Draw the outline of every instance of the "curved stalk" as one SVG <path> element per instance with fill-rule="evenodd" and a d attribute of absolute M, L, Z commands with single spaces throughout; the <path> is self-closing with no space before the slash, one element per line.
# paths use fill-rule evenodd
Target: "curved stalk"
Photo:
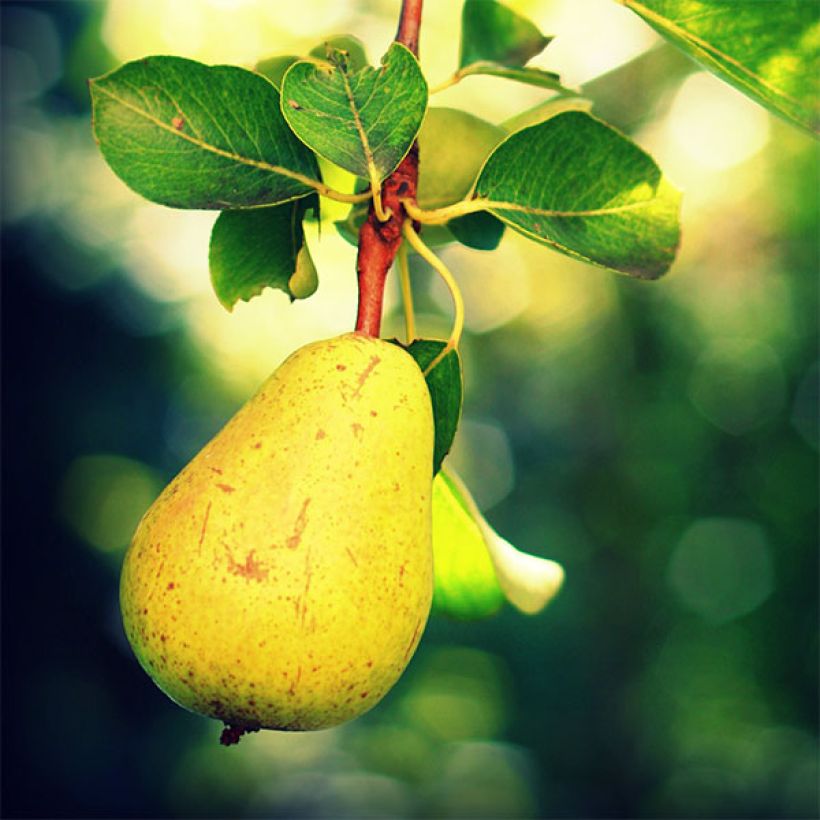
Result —
<path fill-rule="evenodd" d="M 464 305 L 462 295 L 453 275 L 440 259 L 427 247 L 413 228 L 410 221 L 405 221 L 402 229 L 405 237 L 413 249 L 433 267 L 442 278 L 450 291 L 454 306 L 454 323 L 449 339 L 442 350 L 428 365 L 423 372 L 426 377 L 444 358 L 452 350 L 457 350 L 464 327 Z"/>
<path fill-rule="evenodd" d="M 361 203 L 370 200 L 371 194 L 370 190 L 357 194 L 353 193 L 349 194 L 344 193 L 331 188 L 321 183 L 305 178 L 306 183 L 315 189 L 320 196 L 339 202 L 353 204 Z"/>
<path fill-rule="evenodd" d="M 461 81 L 462 77 L 461 73 L 457 71 L 447 79 L 429 89 L 429 95 L 435 94 L 455 85 Z"/>
<path fill-rule="evenodd" d="M 406 243 L 402 243 L 399 248 L 397 256 L 404 312 L 407 344 L 411 344 L 416 337 L 415 330 L 415 322 L 413 300 Z"/>
<path fill-rule="evenodd" d="M 455 218 L 487 209 L 491 205 L 499 205 L 502 203 L 492 203 L 484 199 L 471 199 L 463 200 L 452 205 L 432 210 L 423 210 L 414 202 L 408 199 L 403 199 L 402 203 L 407 213 L 414 221 L 427 225 L 441 225 Z"/>
<path fill-rule="evenodd" d="M 381 187 L 379 183 L 374 179 L 371 185 L 370 194 L 372 194 L 374 212 L 378 220 L 383 223 L 388 221 L 392 215 L 392 211 L 389 207 L 385 209 L 382 202 Z"/>

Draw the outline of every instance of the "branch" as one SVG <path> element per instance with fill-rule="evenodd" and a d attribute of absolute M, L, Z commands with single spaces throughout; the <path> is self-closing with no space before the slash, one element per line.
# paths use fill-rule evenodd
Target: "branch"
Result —
<path fill-rule="evenodd" d="M 381 195 L 383 208 L 392 214 L 385 222 L 379 220 L 372 202 L 365 222 L 360 231 L 357 266 L 359 298 L 356 330 L 370 336 L 378 337 L 380 333 L 385 280 L 402 240 L 402 229 L 406 215 L 400 200 L 409 198 L 415 202 L 418 177 L 418 144 L 416 142 L 396 169 L 382 184 Z M 396 41 L 405 45 L 418 57 L 419 33 L 423 0 L 403 0 Z"/>
<path fill-rule="evenodd" d="M 421 19 L 423 0 L 403 0 L 401 15 L 395 41 L 404 44 L 417 58 L 419 51 L 419 34 Z"/>

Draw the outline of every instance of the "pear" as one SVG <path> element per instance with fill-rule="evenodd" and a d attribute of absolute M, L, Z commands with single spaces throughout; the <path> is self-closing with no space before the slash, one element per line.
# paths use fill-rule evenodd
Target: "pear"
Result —
<path fill-rule="evenodd" d="M 432 598 L 431 494 L 434 428 L 429 392 L 420 369 L 410 355 L 394 344 L 354 333 L 304 346 L 286 360 L 228 423 L 173 480 L 144 515 L 125 558 L 121 580 L 121 605 L 126 634 L 141 665 L 168 696 L 184 707 L 244 729 L 314 730 L 334 726 L 368 711 L 390 690 L 408 664 L 426 625 Z"/>

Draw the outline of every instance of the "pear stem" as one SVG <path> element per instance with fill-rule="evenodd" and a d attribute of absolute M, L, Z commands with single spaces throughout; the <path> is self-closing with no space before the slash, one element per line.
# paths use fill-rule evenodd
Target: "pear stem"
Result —
<path fill-rule="evenodd" d="M 374 337 L 380 336 L 385 280 L 402 242 L 402 228 L 407 215 L 400 202 L 405 198 L 415 201 L 418 177 L 418 143 L 416 142 L 393 173 L 382 183 L 380 197 L 376 194 L 371 201 L 368 216 L 360 231 L 357 267 L 359 298 L 355 330 Z M 404 45 L 417 57 L 423 0 L 403 0 L 398 29 L 395 40 Z"/>
<path fill-rule="evenodd" d="M 220 745 L 227 746 L 238 744 L 244 734 L 249 734 L 253 732 L 259 731 L 259 727 L 249 727 L 226 723 L 220 737 Z"/>

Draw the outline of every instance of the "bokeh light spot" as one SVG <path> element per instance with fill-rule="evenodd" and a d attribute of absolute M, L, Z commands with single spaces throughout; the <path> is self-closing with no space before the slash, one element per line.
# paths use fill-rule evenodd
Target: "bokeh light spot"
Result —
<path fill-rule="evenodd" d="M 463 418 L 460 423 L 448 461 L 469 487 L 480 509 L 487 509 L 505 498 L 514 487 L 514 465 L 509 440 L 503 428 L 495 421 Z"/>
<path fill-rule="evenodd" d="M 724 82 L 705 72 L 700 72 L 689 76 L 682 84 L 674 100 L 667 123 L 670 135 L 677 149 L 694 163 L 712 170 L 724 170 L 740 164 L 757 154 L 767 143 L 769 136 L 769 118 L 764 109 Z"/>
<path fill-rule="evenodd" d="M 78 457 L 69 467 L 63 479 L 59 501 L 61 515 L 74 532 L 95 548 L 108 552 L 118 551 L 126 547 L 141 517 L 156 497 L 163 483 L 155 472 L 140 462 L 116 455 L 95 454 Z"/>
<path fill-rule="evenodd" d="M 689 383 L 689 395 L 692 402 L 701 414 L 721 430 L 734 435 L 742 435 L 761 426 L 783 408 L 785 400 L 785 377 L 778 357 L 771 347 L 758 341 L 741 339 L 718 339 L 699 358 Z"/>
<path fill-rule="evenodd" d="M 439 741 L 454 741 L 474 739 L 491 739 L 497 735 L 506 721 L 506 706 L 503 694 L 504 670 L 497 659 L 487 653 L 465 648 L 442 648 L 428 656 L 401 705 L 403 712 L 432 738 Z"/>
<path fill-rule="evenodd" d="M 705 619 L 715 622 L 726 622 L 751 612 L 768 598 L 774 587 L 772 562 L 767 538 L 760 526 L 748 520 L 728 518 L 711 518 L 697 520 L 685 532 L 675 548 L 668 569 L 668 581 L 681 603 Z"/>

